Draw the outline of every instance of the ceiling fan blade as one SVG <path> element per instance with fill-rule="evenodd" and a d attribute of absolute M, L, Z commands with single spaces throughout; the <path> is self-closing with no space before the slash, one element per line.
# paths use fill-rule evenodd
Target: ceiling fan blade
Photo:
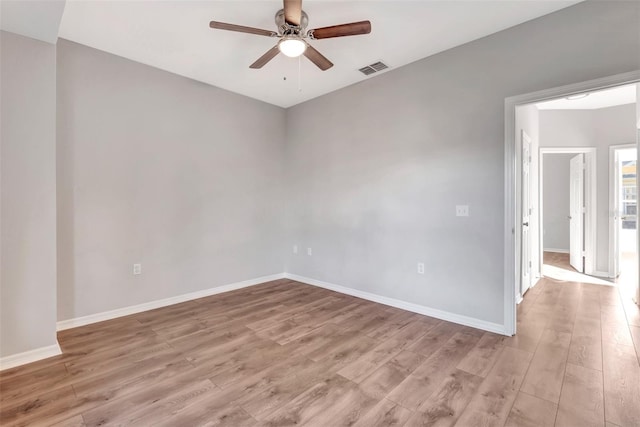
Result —
<path fill-rule="evenodd" d="M 210 21 L 210 28 L 217 29 L 246 33 L 274 37 L 272 36 L 277 36 L 277 32 L 250 27 L 232 24 L 214 21 Z"/>
<path fill-rule="evenodd" d="M 308 43 L 305 51 L 304 56 L 306 57 L 323 71 L 325 71 L 333 66 L 333 63 L 330 61 L 314 48 L 310 45 Z"/>
<path fill-rule="evenodd" d="M 268 51 L 252 64 L 251 63 L 250 68 L 255 69 L 259 69 L 261 68 L 267 63 L 275 57 L 279 53 L 279 49 L 277 45 L 276 45 Z"/>
<path fill-rule="evenodd" d="M 360 21 L 351 23 L 319 28 L 308 31 L 313 39 L 322 39 L 346 36 L 369 34 L 371 31 L 371 25 L 370 21 Z"/>
<path fill-rule="evenodd" d="M 286 23 L 296 26 L 300 26 L 302 7 L 302 0 L 283 0 L 284 4 L 284 11 L 285 19 Z"/>

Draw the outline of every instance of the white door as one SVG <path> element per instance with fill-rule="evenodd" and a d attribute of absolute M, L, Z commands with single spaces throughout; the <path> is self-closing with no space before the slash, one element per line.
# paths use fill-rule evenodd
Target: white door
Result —
<path fill-rule="evenodd" d="M 619 155 L 619 151 L 615 149 L 613 163 L 614 188 L 609 190 L 613 193 L 613 219 L 614 223 L 613 230 L 613 252 L 612 256 L 613 260 L 612 270 L 611 274 L 616 278 L 620 273 L 620 252 L 619 248 L 620 234 L 620 229 L 622 225 L 620 207 L 620 202 L 621 182 L 622 179 L 620 171 Z"/>
<path fill-rule="evenodd" d="M 569 215 L 570 223 L 570 265 L 579 272 L 584 272 L 584 174 L 584 154 L 578 154 L 570 160 L 570 211 Z"/>
<path fill-rule="evenodd" d="M 615 150 L 615 161 L 614 171 L 616 175 L 615 184 L 616 208 L 614 212 L 614 219 L 615 223 L 614 238 L 616 245 L 614 249 L 614 271 L 619 273 L 617 284 L 624 297 L 636 298 L 638 282 L 638 260 L 637 237 L 638 221 L 637 208 L 638 202 L 637 193 L 637 149 L 633 148 Z"/>
<path fill-rule="evenodd" d="M 531 159 L 531 138 L 522 130 L 522 204 L 522 261 L 521 270 L 522 274 L 521 281 L 521 297 L 530 288 L 532 275 L 531 248 L 530 226 L 531 210 L 531 193 L 530 189 L 531 181 L 530 177 Z"/>

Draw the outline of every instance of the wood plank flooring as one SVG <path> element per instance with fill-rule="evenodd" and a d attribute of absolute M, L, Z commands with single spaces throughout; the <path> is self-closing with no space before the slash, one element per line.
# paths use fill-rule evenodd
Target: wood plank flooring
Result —
<path fill-rule="evenodd" d="M 88 426 L 111 425 L 162 426 L 394 426 L 640 426 L 640 367 L 638 358 L 640 317 L 637 306 L 623 302 L 614 287 L 544 279 L 527 293 L 518 308 L 518 335 L 504 337 L 287 280 L 281 280 L 58 333 L 63 355 L 0 372 L 0 424 L 4 426 Z"/>

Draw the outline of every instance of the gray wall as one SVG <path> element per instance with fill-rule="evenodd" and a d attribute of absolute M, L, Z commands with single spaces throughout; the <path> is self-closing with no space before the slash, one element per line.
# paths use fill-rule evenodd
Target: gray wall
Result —
<path fill-rule="evenodd" d="M 56 166 L 55 162 L 56 90 L 56 46 L 5 32 L 0 32 L 0 79 L 1 97 L 0 120 L 0 200 L 0 357 L 6 356 L 56 344 Z"/>
<path fill-rule="evenodd" d="M 634 143 L 636 138 L 635 121 L 635 104 L 591 110 L 540 110 L 540 147 L 596 147 L 596 242 L 596 269 L 601 273 L 608 273 L 609 233 L 609 146 L 614 145 Z"/>
<path fill-rule="evenodd" d="M 640 2 L 585 2 L 431 57 L 289 109 L 287 119 L 287 157 L 289 184 L 289 246 L 313 247 L 313 256 L 288 254 L 288 272 L 492 322 L 503 324 L 504 282 L 503 272 L 504 258 L 504 101 L 505 97 L 640 69 Z M 454 217 L 455 204 L 470 204 L 470 218 Z M 416 275 L 416 262 L 426 262 L 426 275 Z"/>
<path fill-rule="evenodd" d="M 549 249 L 553 249 L 565 251 L 569 251 L 569 190 L 570 186 L 569 181 L 569 160 L 577 154 L 547 153 L 543 155 L 543 231 L 543 245 L 545 250 Z"/>
<path fill-rule="evenodd" d="M 636 126 L 639 131 L 640 129 L 640 83 L 637 83 L 636 86 Z M 636 142 L 640 143 L 640 139 Z"/>
<path fill-rule="evenodd" d="M 284 268 L 282 178 L 285 110 L 61 39 L 58 44 L 58 115 L 59 243 L 58 320 L 88 315 L 281 272 Z M 142 276 L 132 276 L 132 264 L 142 263 Z"/>

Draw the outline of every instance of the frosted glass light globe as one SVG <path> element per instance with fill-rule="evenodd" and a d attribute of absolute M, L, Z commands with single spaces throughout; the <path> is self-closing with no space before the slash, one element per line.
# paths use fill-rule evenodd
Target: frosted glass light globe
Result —
<path fill-rule="evenodd" d="M 278 44 L 279 50 L 285 55 L 293 58 L 297 57 L 301 55 L 305 52 L 306 48 L 306 43 L 298 38 L 283 38 Z"/>

